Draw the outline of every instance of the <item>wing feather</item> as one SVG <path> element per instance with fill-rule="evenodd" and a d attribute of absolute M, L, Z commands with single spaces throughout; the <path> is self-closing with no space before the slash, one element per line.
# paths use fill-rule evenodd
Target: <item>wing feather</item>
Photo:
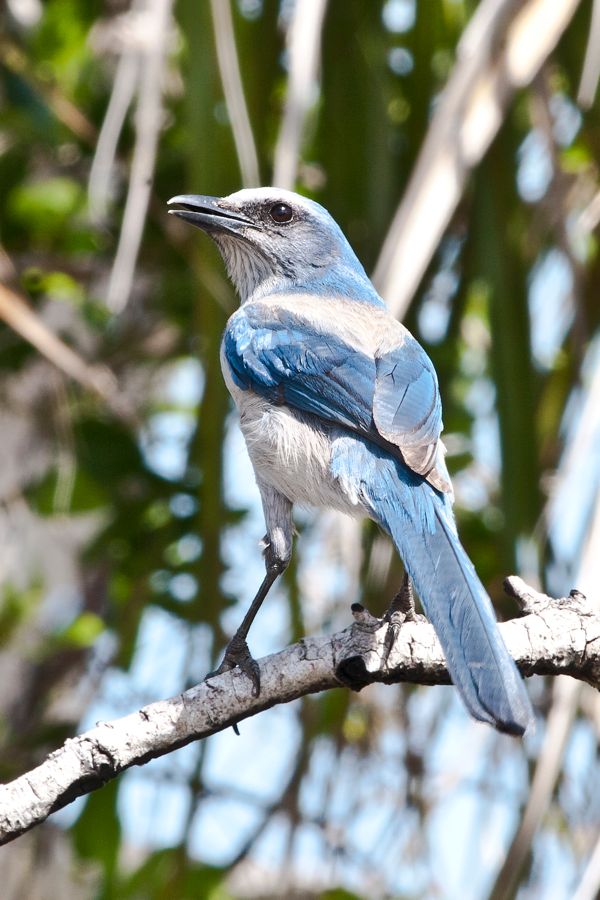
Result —
<path fill-rule="evenodd" d="M 351 430 L 399 455 L 409 467 L 426 478 L 441 491 L 450 492 L 451 488 L 443 457 L 443 446 L 439 438 L 442 426 L 440 397 L 436 375 L 430 360 L 415 339 L 407 331 L 401 344 L 375 357 L 354 346 L 332 331 L 321 328 L 284 308 L 256 303 L 244 306 L 231 317 L 224 335 L 224 352 L 235 383 L 243 390 L 251 389 L 278 404 L 285 404 Z"/>

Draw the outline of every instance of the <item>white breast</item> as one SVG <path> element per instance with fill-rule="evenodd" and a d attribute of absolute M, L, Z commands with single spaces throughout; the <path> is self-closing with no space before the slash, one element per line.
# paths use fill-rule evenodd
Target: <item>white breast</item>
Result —
<path fill-rule="evenodd" d="M 244 392 L 238 403 L 241 426 L 253 465 L 258 476 L 266 481 L 295 503 L 338 509 L 351 515 L 364 515 L 363 511 L 352 502 L 337 480 L 332 475 L 330 467 L 332 442 L 342 432 L 335 427 L 309 423 L 302 415 L 285 406 L 274 406 L 252 392 Z"/>

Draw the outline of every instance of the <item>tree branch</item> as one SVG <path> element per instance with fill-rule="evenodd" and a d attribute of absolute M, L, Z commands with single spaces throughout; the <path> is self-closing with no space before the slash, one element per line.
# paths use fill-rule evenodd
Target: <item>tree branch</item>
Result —
<path fill-rule="evenodd" d="M 254 698 L 250 681 L 237 669 L 206 681 L 173 698 L 155 702 L 130 715 L 98 725 L 82 735 L 68 740 L 35 769 L 0 787 L 0 843 L 7 843 L 44 820 L 53 812 L 101 786 L 133 765 L 140 765 L 198 739 L 205 738 L 263 710 L 304 696 L 344 685 L 357 690 L 373 682 L 450 683 L 441 649 L 432 627 L 421 617 L 407 612 L 388 656 L 388 626 L 357 604 L 353 608 L 354 624 L 332 636 L 306 638 L 282 651 L 260 660 L 261 695 Z M 568 597 L 556 600 L 535 591 L 515 576 L 505 582 L 506 591 L 517 599 L 525 616 L 500 625 L 503 637 L 523 674 L 566 674 L 600 687 L 600 610 L 576 590 Z"/>

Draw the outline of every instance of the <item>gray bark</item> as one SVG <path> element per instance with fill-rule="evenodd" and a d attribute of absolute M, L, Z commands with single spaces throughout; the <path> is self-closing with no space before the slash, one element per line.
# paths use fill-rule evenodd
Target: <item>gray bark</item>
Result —
<path fill-rule="evenodd" d="M 155 702 L 127 716 L 102 724 L 74 738 L 48 756 L 41 765 L 0 788 L 0 843 L 8 843 L 78 797 L 97 789 L 132 765 L 138 765 L 233 725 L 261 711 L 308 694 L 345 686 L 358 690 L 372 682 L 436 684 L 449 682 L 441 649 L 432 627 L 420 616 L 409 615 L 399 626 L 393 646 L 387 657 L 388 626 L 359 606 L 354 606 L 354 624 L 332 636 L 308 637 L 280 652 L 260 660 L 261 694 L 255 698 L 250 680 L 236 669 L 206 681 L 175 697 Z M 507 591 L 519 601 L 524 616 L 499 625 L 508 648 L 523 674 L 568 675 L 600 688 L 600 609 L 575 590 L 569 597 L 555 600 L 528 587 L 520 578 L 506 579 Z"/>

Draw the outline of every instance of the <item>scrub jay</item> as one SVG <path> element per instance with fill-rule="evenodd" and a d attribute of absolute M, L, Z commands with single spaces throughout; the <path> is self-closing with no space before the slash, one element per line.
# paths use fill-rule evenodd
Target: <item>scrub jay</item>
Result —
<path fill-rule="evenodd" d="M 239 666 L 252 678 L 256 694 L 260 688 L 257 666 L 246 645 L 247 632 L 272 583 L 287 567 L 292 553 L 292 504 L 297 503 L 336 509 L 354 517 L 369 517 L 391 536 L 445 652 L 449 672 L 471 714 L 504 732 L 521 736 L 533 717 L 525 687 L 498 631 L 491 602 L 458 538 L 452 509 L 453 495 L 441 438 L 441 405 L 436 374 L 429 357 L 408 330 L 390 315 L 336 222 L 321 205 L 288 191 L 267 187 L 240 191 L 224 198 L 193 195 L 174 196 L 170 212 L 208 232 L 219 248 L 242 304 L 227 322 L 221 349 L 222 373 L 240 414 L 240 421 L 261 496 L 267 530 L 264 554 L 267 573 L 217 672 Z"/>

